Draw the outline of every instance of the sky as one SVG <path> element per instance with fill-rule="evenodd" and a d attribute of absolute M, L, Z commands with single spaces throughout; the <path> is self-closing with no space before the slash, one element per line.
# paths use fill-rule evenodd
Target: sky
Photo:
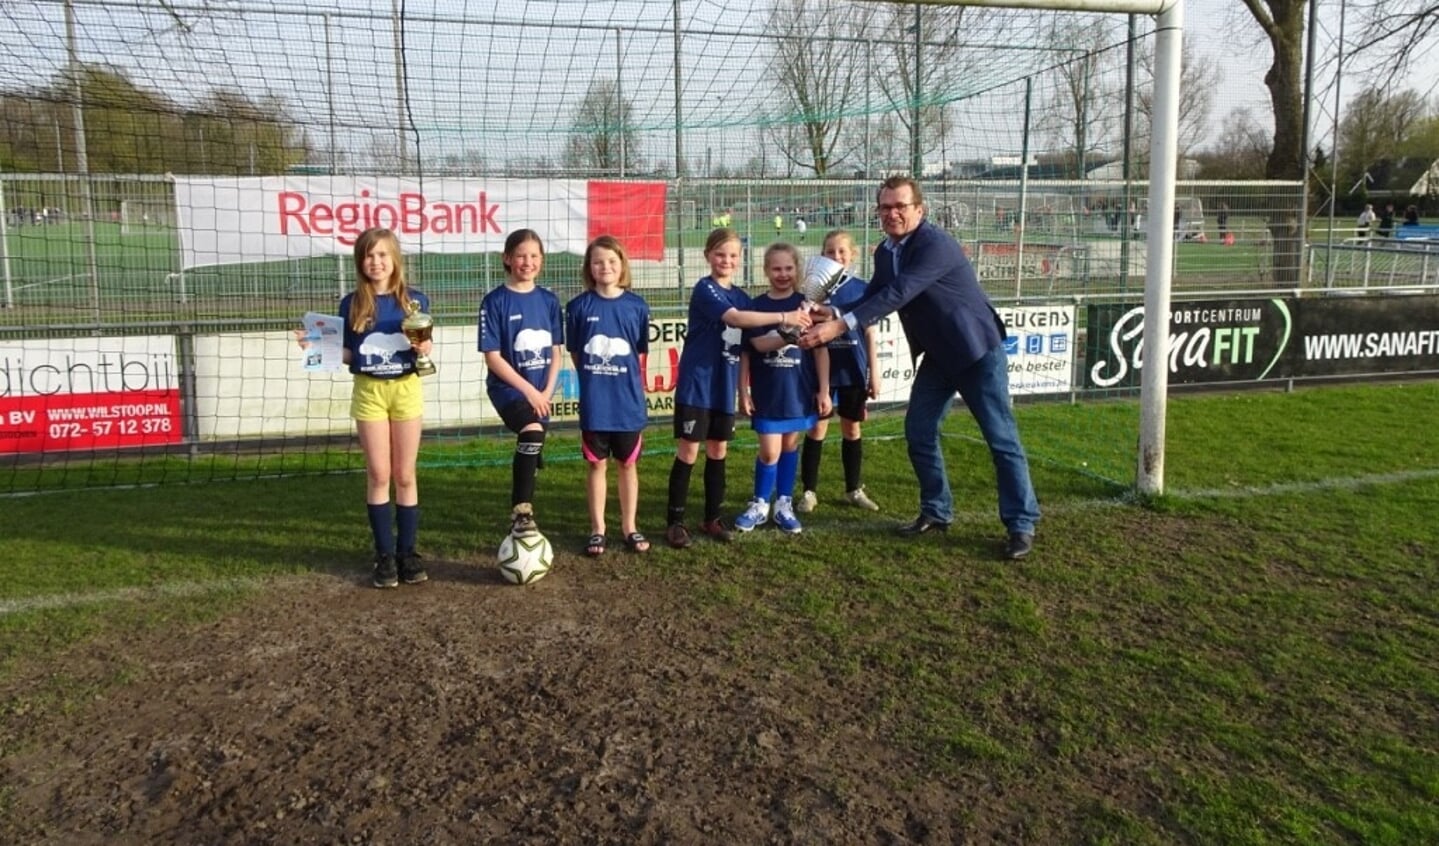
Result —
<path fill-rule="evenodd" d="M 95 0 L 76 0 L 81 59 L 116 65 L 167 90 L 180 102 L 196 98 L 211 85 L 226 85 L 257 96 L 272 95 L 285 100 L 323 145 L 331 121 L 352 131 L 337 145 L 352 148 L 396 135 L 382 126 L 414 120 L 431 148 L 453 153 L 476 149 L 498 159 L 540 150 L 555 158 L 568 133 L 567 117 L 557 115 L 582 97 L 589 84 L 619 65 L 628 97 L 648 92 L 631 120 L 662 140 L 673 126 L 672 35 L 665 31 L 672 0 L 408 0 L 404 8 L 427 21 L 406 26 L 415 61 L 407 70 L 414 85 L 427 91 L 402 119 L 396 102 L 389 4 L 367 0 L 173 0 L 185 20 L 173 23 L 158 12 L 142 15 L 131 0 L 111 6 Z M 768 0 L 681 0 L 686 19 L 685 60 L 687 159 L 708 157 L 740 164 L 753 153 L 755 113 L 741 107 L 767 108 L 769 82 L 754 60 L 768 10 Z M 1186 0 L 1186 39 L 1219 64 L 1223 77 L 1210 119 L 1213 134 L 1230 110 L 1246 105 L 1264 122 L 1272 109 L 1262 80 L 1270 60 L 1269 44 L 1239 0 Z M 10 89 L 40 83 L 65 61 L 61 4 L 56 0 L 5 0 L 0 10 L 0 85 Z M 980 121 L 947 146 L 948 161 L 967 157 L 964 144 L 1017 154 L 1020 144 L 1011 126 L 1022 87 L 1009 86 L 978 106 Z M 983 90 L 989 77 L 1013 79 L 1046 60 L 1030 53 L 976 66 L 971 84 Z M 1322 0 L 1319 53 L 1332 53 L 1338 30 L 1337 2 Z M 1439 62 L 1403 81 L 1426 96 L 1439 97 Z M 1331 92 L 1315 105 L 1315 137 L 1329 137 L 1335 108 Z M 207 4 L 232 13 L 198 25 L 196 10 Z M 654 158 L 672 157 L 671 141 L 654 141 L 648 150 Z M 330 17 L 289 15 L 295 9 L 328 10 Z M 1039 40 L 1033 31 L 1012 40 Z M 235 9 L 263 11 L 241 16 Z"/>

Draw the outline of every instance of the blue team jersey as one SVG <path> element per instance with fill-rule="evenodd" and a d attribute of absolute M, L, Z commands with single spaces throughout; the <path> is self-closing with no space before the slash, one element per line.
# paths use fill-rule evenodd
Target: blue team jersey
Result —
<path fill-rule="evenodd" d="M 407 313 L 392 293 L 376 297 L 376 312 L 369 328 L 357 331 L 352 328 L 349 320 L 354 293 L 343 296 L 339 306 L 339 313 L 344 325 L 342 337 L 343 344 L 350 352 L 349 372 L 381 379 L 397 378 L 414 372 L 416 355 L 400 326 Z M 419 303 L 421 311 L 429 312 L 429 298 L 423 293 L 410 288 L 408 295 L 410 299 Z"/>
<path fill-rule="evenodd" d="M 549 289 L 537 287 L 521 294 L 501 285 L 484 296 L 480 307 L 478 348 L 483 353 L 497 351 L 525 380 L 538 389 L 544 390 L 554 355 L 554 347 L 564 345 L 564 329 L 560 303 L 557 296 Z M 486 380 L 487 392 L 492 405 L 498 410 L 525 399 L 522 393 L 499 378 L 492 372 L 488 372 Z"/>
<path fill-rule="evenodd" d="M 867 387 L 869 376 L 867 340 L 863 326 L 855 329 L 850 329 L 826 345 L 829 355 L 829 380 L 831 388 L 850 387 Z M 852 276 L 832 293 L 828 302 L 844 311 L 863 298 L 867 287 L 865 280 Z"/>
<path fill-rule="evenodd" d="M 749 361 L 750 387 L 755 417 L 783 420 L 806 417 L 817 413 L 816 395 L 818 388 L 816 371 L 810 362 L 811 353 L 791 344 L 769 353 L 760 353 L 746 342 L 745 353 Z M 802 307 L 803 297 L 797 293 L 782 299 L 762 295 L 752 301 L 750 307 L 753 311 L 786 312 Z M 775 331 L 773 327 L 745 330 L 746 341 Z"/>
<path fill-rule="evenodd" d="M 593 291 L 587 291 L 572 299 L 566 306 L 566 330 L 567 348 L 576 361 L 579 392 L 579 417 L 581 430 L 593 432 L 639 432 L 648 424 L 641 356 L 648 353 L 649 308 L 644 298 L 625 290 L 616 298 L 606 298 Z"/>
<path fill-rule="evenodd" d="M 707 275 L 696 283 L 690 299 L 685 342 L 681 353 L 675 399 L 677 403 L 733 415 L 736 411 L 738 367 L 742 334 L 740 329 L 726 326 L 721 317 L 731 308 L 746 310 L 750 305 L 750 297 L 738 288 L 721 286 Z"/>

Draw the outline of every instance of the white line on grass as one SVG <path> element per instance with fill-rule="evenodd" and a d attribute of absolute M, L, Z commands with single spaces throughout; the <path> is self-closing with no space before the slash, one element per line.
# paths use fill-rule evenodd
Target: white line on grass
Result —
<path fill-rule="evenodd" d="M 85 605 L 158 598 L 187 597 L 238 590 L 256 589 L 271 581 L 275 577 L 233 577 L 209 581 L 194 581 L 174 582 L 142 587 L 131 587 L 85 593 L 67 593 L 47 595 L 0 601 L 0 616 L 17 613 L 75 607 Z"/>
<path fill-rule="evenodd" d="M 1237 486 L 1226 488 L 1179 490 L 1167 492 L 1168 496 L 1180 499 L 1235 498 L 1283 495 L 1299 493 L 1312 493 L 1329 490 L 1350 490 L 1381 485 L 1395 484 L 1439 478 L 1439 469 L 1432 468 L 1389 473 L 1371 474 L 1354 477 L 1342 477 L 1300 482 L 1281 483 L 1264 486 Z"/>

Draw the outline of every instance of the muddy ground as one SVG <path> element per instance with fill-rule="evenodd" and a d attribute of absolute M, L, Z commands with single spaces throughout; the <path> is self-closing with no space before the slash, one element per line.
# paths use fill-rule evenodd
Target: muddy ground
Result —
<path fill-rule="evenodd" d="M 1021 841 L 1024 821 L 986 804 L 996 800 L 986 785 L 945 783 L 926 774 L 882 714 L 883 686 L 862 676 L 830 680 L 798 659 L 808 647 L 789 636 L 732 638 L 729 622 L 697 616 L 673 585 L 646 577 L 631 557 L 615 552 L 599 563 L 578 561 L 528 589 L 504 585 L 490 567 L 432 562 L 430 583 L 388 591 L 370 589 L 362 572 L 281 578 L 216 621 L 150 629 L 123 643 L 89 642 L 40 667 L 25 667 L 0 689 L 0 753 L 0 843 L 275 843 L 940 843 Z M 71 704 L 56 707 L 43 691 L 60 684 Z"/>

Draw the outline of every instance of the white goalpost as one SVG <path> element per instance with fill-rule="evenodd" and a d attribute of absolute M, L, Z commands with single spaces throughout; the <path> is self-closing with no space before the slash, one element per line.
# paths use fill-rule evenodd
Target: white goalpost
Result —
<path fill-rule="evenodd" d="M 1150 167 L 1144 307 L 1143 359 L 1154 364 L 1141 368 L 1141 414 L 1136 467 L 1136 489 L 1145 496 L 1164 493 L 1165 430 L 1167 407 L 1169 340 L 1169 315 L 1171 299 L 1174 217 L 1177 171 L 1179 99 L 1184 0 L 919 0 L 929 5 L 954 5 L 1142 15 L 1152 16 L 1156 21 L 1152 133 L 1149 155 Z"/>

